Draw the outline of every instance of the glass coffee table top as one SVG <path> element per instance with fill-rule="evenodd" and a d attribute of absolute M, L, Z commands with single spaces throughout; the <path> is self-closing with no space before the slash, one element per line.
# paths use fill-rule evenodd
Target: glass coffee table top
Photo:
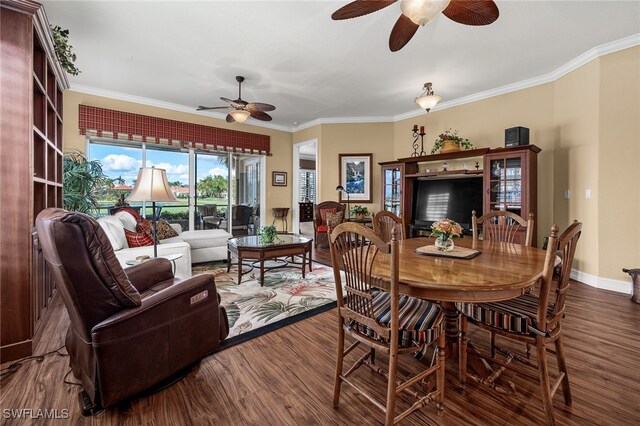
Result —
<path fill-rule="evenodd" d="M 304 244 L 309 243 L 313 239 L 295 234 L 278 234 L 272 243 L 264 244 L 260 235 L 231 238 L 228 242 L 237 247 L 270 247 L 295 244 Z"/>

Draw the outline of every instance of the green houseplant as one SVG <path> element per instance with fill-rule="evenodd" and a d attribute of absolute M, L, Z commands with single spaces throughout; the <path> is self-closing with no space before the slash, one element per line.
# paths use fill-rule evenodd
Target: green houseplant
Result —
<path fill-rule="evenodd" d="M 275 225 L 266 225 L 268 226 L 261 227 L 260 230 L 259 234 L 261 238 L 263 244 L 271 244 L 278 239 L 277 234 L 277 230 Z"/>
<path fill-rule="evenodd" d="M 355 215 L 357 219 L 361 220 L 365 218 L 365 217 L 369 215 L 369 211 L 367 207 L 364 207 L 359 205 L 355 205 L 351 210 L 350 212 Z"/>
<path fill-rule="evenodd" d="M 468 139 L 460 137 L 457 130 L 453 130 L 450 128 L 443 133 L 439 135 L 434 144 L 431 154 L 450 152 L 462 150 L 467 150 L 475 148 L 473 145 Z"/>
<path fill-rule="evenodd" d="M 69 45 L 69 30 L 64 30 L 59 26 L 51 26 L 51 32 L 54 44 L 54 49 L 58 60 L 62 68 L 68 73 L 75 76 L 81 72 L 75 65 L 76 55 L 72 50 L 73 46 Z"/>
<path fill-rule="evenodd" d="M 101 163 L 97 160 L 89 161 L 80 151 L 72 151 L 65 154 L 63 160 L 63 205 L 65 209 L 85 213 L 89 213 L 98 207 L 96 196 L 100 191 L 104 191 L 112 186 L 112 181 L 103 172 Z"/>

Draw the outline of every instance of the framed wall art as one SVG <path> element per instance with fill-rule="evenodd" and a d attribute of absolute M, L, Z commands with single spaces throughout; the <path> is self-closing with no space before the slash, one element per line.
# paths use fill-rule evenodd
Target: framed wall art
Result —
<path fill-rule="evenodd" d="M 272 174 L 272 186 L 287 186 L 287 174 L 288 173 L 284 172 L 273 171 Z"/>
<path fill-rule="evenodd" d="M 349 195 L 348 199 L 351 203 L 355 202 L 372 203 L 372 172 L 371 168 L 372 158 L 372 153 L 366 153 L 364 154 L 339 154 L 339 180 L 340 184 Z M 343 191 L 339 191 L 339 202 L 346 202 L 347 198 Z"/>

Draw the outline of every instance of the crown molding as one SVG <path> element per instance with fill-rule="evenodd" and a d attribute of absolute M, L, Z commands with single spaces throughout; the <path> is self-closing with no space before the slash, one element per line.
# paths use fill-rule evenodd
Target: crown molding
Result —
<path fill-rule="evenodd" d="M 72 84 L 70 90 L 77 92 L 129 102 L 170 110 L 219 119 L 225 121 L 226 114 L 214 112 L 209 112 L 197 111 L 194 107 L 133 95 L 123 93 L 79 84 Z M 253 122 L 246 125 L 288 132 L 294 132 L 292 127 L 260 122 L 259 125 Z"/>
<path fill-rule="evenodd" d="M 594 47 L 549 73 L 535 77 L 448 101 L 439 104 L 431 111 L 434 112 L 521 90 L 556 81 L 556 80 L 596 59 L 611 53 L 640 45 L 640 32 L 633 35 Z M 296 126 L 285 126 L 260 122 L 250 124 L 254 126 L 293 133 L 323 124 L 353 124 L 398 122 L 407 119 L 422 116 L 426 113 L 419 109 L 391 116 L 337 117 L 320 118 L 303 123 Z M 193 107 L 112 91 L 72 83 L 71 90 L 83 93 L 110 98 L 172 110 L 225 120 L 226 114 L 196 111 Z"/>

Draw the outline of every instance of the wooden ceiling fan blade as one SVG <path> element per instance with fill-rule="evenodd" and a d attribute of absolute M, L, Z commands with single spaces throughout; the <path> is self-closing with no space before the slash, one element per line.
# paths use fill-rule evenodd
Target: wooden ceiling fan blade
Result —
<path fill-rule="evenodd" d="M 246 105 L 246 106 L 249 110 L 258 111 L 272 111 L 276 109 L 276 107 L 272 105 L 264 103 L 252 102 Z"/>
<path fill-rule="evenodd" d="M 443 13 L 445 16 L 454 21 L 461 24 L 476 26 L 488 25 L 496 21 L 499 16 L 499 11 L 497 6 L 493 0 L 452 0 Z"/>
<path fill-rule="evenodd" d="M 264 112 L 255 110 L 251 110 L 250 112 L 250 116 L 255 119 L 263 121 L 271 121 L 272 117 L 268 114 Z"/>
<path fill-rule="evenodd" d="M 384 8 L 396 2 L 398 0 L 356 0 L 342 7 L 334 12 L 330 17 L 334 20 L 341 20 L 354 18 L 375 12 Z"/>
<path fill-rule="evenodd" d="M 243 106 L 245 105 L 243 104 L 238 102 L 238 100 L 232 100 L 228 98 L 224 97 L 220 97 L 220 99 L 231 104 L 233 107 L 237 108 Z"/>
<path fill-rule="evenodd" d="M 227 123 L 231 123 L 235 122 L 235 120 L 229 113 L 226 117 L 226 121 Z"/>
<path fill-rule="evenodd" d="M 395 52 L 403 48 L 411 39 L 415 34 L 420 25 L 414 23 L 411 19 L 404 15 L 401 15 L 392 29 L 389 40 L 389 47 L 392 52 Z"/>
<path fill-rule="evenodd" d="M 229 106 L 210 107 L 203 106 L 199 106 L 195 109 L 198 111 L 207 110 L 224 109 L 228 109 L 231 107 Z"/>

